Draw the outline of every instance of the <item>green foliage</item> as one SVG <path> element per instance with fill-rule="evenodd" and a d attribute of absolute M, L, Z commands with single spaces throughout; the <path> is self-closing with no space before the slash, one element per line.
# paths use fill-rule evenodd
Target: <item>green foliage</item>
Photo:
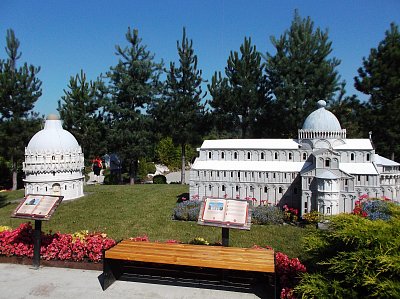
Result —
<path fill-rule="evenodd" d="M 143 158 L 139 160 L 138 171 L 138 176 L 139 180 L 144 180 L 146 179 L 148 174 L 155 173 L 156 169 L 156 168 L 153 162 L 150 162 Z"/>
<path fill-rule="evenodd" d="M 181 147 L 174 144 L 171 137 L 166 137 L 161 139 L 156 146 L 155 150 L 156 156 L 156 160 L 165 165 L 172 171 L 179 169 L 181 166 Z M 187 144 L 185 147 L 186 149 L 186 161 L 191 161 L 197 154 L 195 150 L 192 146 Z"/>
<path fill-rule="evenodd" d="M 203 81 L 202 76 L 202 71 L 198 69 L 197 64 L 198 60 L 193 48 L 193 41 L 187 38 L 185 28 L 183 28 L 183 34 L 181 42 L 177 41 L 177 47 L 179 58 L 179 66 L 176 66 L 174 62 L 171 62 L 167 74 L 164 90 L 164 97 L 153 103 L 152 112 L 154 118 L 156 118 L 165 136 L 170 136 L 175 144 L 181 146 L 181 182 L 185 183 L 186 149 L 186 145 L 199 143 L 205 126 L 204 119 L 204 104 L 202 103 L 203 95 L 201 85 Z"/>
<path fill-rule="evenodd" d="M 9 57 L 5 60 L 0 58 L 0 137 L 2 140 L 1 155 L 11 163 L 12 183 L 12 190 L 17 189 L 18 175 L 18 166 L 22 161 L 24 153 L 24 149 L 28 141 L 27 136 L 31 137 L 32 130 L 38 129 L 38 116 L 31 111 L 35 103 L 42 94 L 41 86 L 42 82 L 36 77 L 41 68 L 25 63 L 21 67 L 17 67 L 17 62 L 21 57 L 22 53 L 18 51 L 20 44 L 19 40 L 16 38 L 13 29 L 8 29 L 6 39 L 6 52 Z"/>
<path fill-rule="evenodd" d="M 42 82 L 36 77 L 41 68 L 25 63 L 21 67 L 17 68 L 17 62 L 21 57 L 22 53 L 18 51 L 20 44 L 19 40 L 15 36 L 13 29 L 8 29 L 6 39 L 6 52 L 8 56 L 7 60 L 0 59 L 0 120 L 9 119 L 18 119 L 27 117 L 34 106 L 34 104 L 42 94 L 41 86 Z"/>
<path fill-rule="evenodd" d="M 162 63 L 155 63 L 153 54 L 147 50 L 145 45 L 142 44 L 142 40 L 139 36 L 138 31 L 129 29 L 125 36 L 129 46 L 123 48 L 116 46 L 116 53 L 119 58 L 118 64 L 110 70 L 107 75 L 110 80 L 110 86 L 111 100 L 107 107 L 109 113 L 108 118 L 108 122 L 111 129 L 109 130 L 108 141 L 109 152 L 117 153 L 120 158 L 121 158 L 124 170 L 129 171 L 131 184 L 136 174 L 139 157 L 152 157 L 154 149 L 155 137 L 152 131 L 152 119 L 148 114 L 144 113 L 150 103 L 160 96 L 161 90 L 161 84 L 159 79 L 162 69 Z"/>
<path fill-rule="evenodd" d="M 104 114 L 103 110 L 105 97 L 105 87 L 103 82 L 99 79 L 87 82 L 85 73 L 81 70 L 75 77 L 71 76 L 69 81 L 68 90 L 64 90 L 64 96 L 62 96 L 62 101 L 58 101 L 58 110 L 63 121 L 63 127 L 73 134 L 82 148 L 86 161 L 89 161 L 95 157 L 104 155 L 106 151 L 105 136 L 107 131 L 103 120 Z"/>
<path fill-rule="evenodd" d="M 153 183 L 156 184 L 166 184 L 167 182 L 167 180 L 165 176 L 163 175 L 155 175 L 153 178 Z"/>
<path fill-rule="evenodd" d="M 273 206 L 258 206 L 253 209 L 252 214 L 252 222 L 256 224 L 262 224 L 260 225 L 271 224 L 282 224 L 283 222 L 284 215 L 282 211 L 279 207 Z"/>
<path fill-rule="evenodd" d="M 303 298 L 387 298 L 398 298 L 400 294 L 400 282 L 399 278 L 400 272 L 400 217 L 392 217 L 390 221 L 374 220 L 374 221 L 355 215 L 342 214 L 331 218 L 330 229 L 317 232 L 311 236 L 305 238 L 305 248 L 309 255 L 309 263 L 315 266 L 314 273 L 305 274 L 296 290 Z M 394 210 L 397 216 L 400 210 L 400 206 L 392 204 L 390 208 Z M 332 294 L 325 297 L 324 294 Z"/>
<path fill-rule="evenodd" d="M 400 33 L 397 25 L 392 23 L 389 30 L 385 32 L 385 38 L 379 44 L 377 48 L 371 48 L 368 58 L 363 58 L 363 66 L 358 69 L 358 77 L 355 77 L 355 85 L 356 89 L 370 96 L 367 107 L 371 110 L 368 116 L 367 130 L 374 131 L 374 144 L 381 154 L 385 156 L 394 158 L 400 156 L 400 129 L 399 125 L 400 105 Z"/>
<path fill-rule="evenodd" d="M 290 138 L 297 136 L 297 129 L 301 127 L 306 117 L 313 111 L 318 100 L 324 100 L 328 102 L 339 89 L 339 78 L 336 68 L 340 63 L 338 59 L 330 57 L 332 50 L 332 43 L 328 38 L 328 33 L 318 28 L 314 30 L 314 23 L 309 17 L 301 18 L 296 9 L 291 26 L 279 38 L 271 37 L 271 41 L 276 50 L 274 55 L 267 53 L 266 57 L 266 71 L 273 96 L 273 111 L 269 111 L 274 136 Z"/>
<path fill-rule="evenodd" d="M 240 53 L 231 51 L 225 69 L 226 78 L 222 78 L 221 73 L 215 73 L 208 88 L 213 99 L 209 101 L 210 106 L 214 108 L 213 113 L 216 125 L 219 130 L 232 132 L 240 130 L 242 138 L 254 137 L 259 126 L 259 121 L 266 112 L 269 98 L 267 96 L 266 79 L 263 74 L 263 67 L 261 63 L 261 55 L 251 43 L 251 38 L 245 38 L 243 43 L 240 47 Z"/>

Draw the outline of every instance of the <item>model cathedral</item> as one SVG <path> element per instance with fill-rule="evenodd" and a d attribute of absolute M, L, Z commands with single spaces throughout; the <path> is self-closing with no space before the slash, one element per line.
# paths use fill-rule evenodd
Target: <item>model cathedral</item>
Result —
<path fill-rule="evenodd" d="M 329 215 L 352 211 L 358 198 L 363 195 L 380 198 L 384 197 L 400 202 L 400 164 L 380 156 L 376 154 L 371 139 L 349 139 L 334 114 L 326 109 L 326 102 L 322 100 L 318 102 L 318 108 L 307 117 L 298 133 L 298 139 L 241 139 L 205 140 L 199 151 L 199 155 L 192 167 L 190 177 L 190 198 L 213 197 L 251 199 L 255 204 L 284 205 L 299 209 L 301 215 L 314 210 Z"/>

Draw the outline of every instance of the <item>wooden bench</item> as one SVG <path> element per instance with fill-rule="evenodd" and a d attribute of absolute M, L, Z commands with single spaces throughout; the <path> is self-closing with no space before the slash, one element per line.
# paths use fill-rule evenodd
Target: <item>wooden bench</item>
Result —
<path fill-rule="evenodd" d="M 155 265 L 159 266 L 161 265 L 168 266 L 168 270 L 178 267 L 178 271 L 182 271 L 178 266 L 183 266 L 190 270 L 196 276 L 204 269 L 212 269 L 222 271 L 222 275 L 227 271 L 246 271 L 250 273 L 261 274 L 269 273 L 269 277 L 275 273 L 275 258 L 273 250 L 261 250 L 245 248 L 181 244 L 158 243 L 146 242 L 137 242 L 129 240 L 124 240 L 108 250 L 104 252 L 103 277 L 103 290 L 107 289 L 111 284 L 123 274 L 126 263 L 145 265 L 141 269 Z M 274 287 L 275 281 L 274 274 L 269 282 Z"/>

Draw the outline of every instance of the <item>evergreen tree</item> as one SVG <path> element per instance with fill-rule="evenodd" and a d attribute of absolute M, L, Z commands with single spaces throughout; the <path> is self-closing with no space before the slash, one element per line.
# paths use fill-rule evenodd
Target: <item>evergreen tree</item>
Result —
<path fill-rule="evenodd" d="M 170 66 L 167 72 L 167 78 L 165 84 L 165 93 L 163 99 L 156 102 L 152 112 L 155 117 L 161 124 L 165 133 L 170 136 L 175 144 L 180 145 L 181 149 L 181 183 L 185 184 L 186 148 L 186 144 L 194 144 L 200 141 L 204 123 L 204 105 L 200 102 L 204 98 L 201 86 L 203 81 L 202 76 L 202 71 L 198 69 L 197 65 L 198 61 L 197 57 L 194 53 L 193 45 L 193 41 L 187 38 L 185 28 L 183 28 L 183 34 L 181 42 L 177 41 L 177 47 L 179 58 L 179 66 L 176 66 L 174 62 L 170 62 Z"/>
<path fill-rule="evenodd" d="M 138 160 L 141 158 L 151 157 L 154 151 L 154 138 L 152 133 L 152 119 L 145 113 L 149 105 L 154 99 L 160 95 L 161 89 L 161 84 L 159 78 L 162 71 L 162 63 L 154 63 L 154 54 L 147 50 L 138 34 L 138 30 L 131 30 L 129 27 L 125 36 L 129 46 L 122 48 L 118 45 L 116 47 L 116 54 L 119 58 L 119 63 L 108 72 L 108 76 L 111 84 L 110 88 L 111 100 L 107 108 L 109 112 L 109 120 L 111 128 L 109 132 L 109 138 L 108 143 L 110 152 L 117 153 L 122 160 L 124 168 L 128 169 L 130 174 L 130 181 L 133 185 L 137 169 Z"/>
<path fill-rule="evenodd" d="M 369 116 L 369 128 L 373 133 L 373 139 L 379 153 L 385 156 L 399 159 L 400 153 L 400 33 L 397 25 L 392 23 L 389 30 L 385 34 L 385 38 L 379 44 L 377 48 L 371 48 L 369 58 L 363 58 L 363 66 L 358 69 L 358 77 L 355 77 L 355 85 L 356 89 L 370 96 L 368 103 L 371 113 Z"/>
<path fill-rule="evenodd" d="M 22 53 L 18 51 L 20 44 L 19 40 L 16 38 L 13 29 L 8 29 L 6 37 L 6 45 L 5 49 L 8 56 L 8 59 L 0 59 L 0 118 L 1 128 L 6 139 L 2 143 L 2 147 L 3 157 L 11 162 L 13 187 L 14 191 L 17 187 L 17 165 L 21 163 L 24 156 L 24 148 L 28 140 L 25 135 L 33 127 L 29 125 L 30 121 L 37 122 L 37 115 L 31 113 L 35 103 L 42 94 L 41 87 L 41 82 L 37 77 L 40 68 L 24 63 L 22 67 L 17 67 L 17 62 L 21 57 Z"/>
<path fill-rule="evenodd" d="M 106 130 L 103 120 L 105 94 L 104 91 L 104 84 L 99 78 L 96 82 L 91 81 L 87 82 L 85 73 L 81 70 L 75 77 L 71 76 L 68 87 L 68 90 L 64 90 L 64 96 L 62 96 L 62 102 L 58 101 L 58 110 L 63 121 L 64 128 L 73 134 L 82 148 L 87 161 L 98 156 L 104 155 L 106 146 L 105 141 Z"/>
<path fill-rule="evenodd" d="M 330 101 L 339 88 L 339 76 L 335 69 L 341 62 L 335 58 L 328 58 L 332 51 L 332 44 L 328 39 L 328 33 L 318 28 L 314 31 L 314 24 L 309 17 L 302 19 L 296 10 L 295 15 L 291 25 L 290 29 L 285 31 L 279 38 L 271 37 L 272 44 L 276 49 L 276 55 L 266 53 L 266 70 L 273 96 L 274 109 L 270 114 L 273 119 L 275 137 L 295 137 L 297 134 L 297 129 L 302 127 L 303 121 L 314 109 L 318 100 Z"/>
<path fill-rule="evenodd" d="M 337 98 L 332 100 L 329 104 L 329 110 L 337 117 L 342 128 L 345 128 L 347 132 L 347 136 L 351 138 L 361 138 L 367 136 L 368 132 L 365 132 L 364 128 L 365 120 L 365 116 L 367 112 L 366 105 L 359 100 L 356 95 L 348 96 L 345 95 L 345 82 L 342 82 L 339 94 Z"/>
<path fill-rule="evenodd" d="M 221 73 L 215 73 L 210 84 L 208 86 L 212 99 L 210 102 L 211 107 L 214 108 L 213 113 L 217 122 L 217 128 L 224 131 L 231 130 L 240 130 L 240 134 L 242 138 L 254 137 L 260 122 L 266 110 L 269 98 L 267 96 L 266 81 L 263 75 L 263 67 L 261 63 L 261 54 L 256 50 L 256 46 L 251 46 L 251 38 L 245 38 L 243 43 L 240 47 L 240 54 L 235 51 L 230 53 L 225 70 L 226 78 L 222 78 Z"/>

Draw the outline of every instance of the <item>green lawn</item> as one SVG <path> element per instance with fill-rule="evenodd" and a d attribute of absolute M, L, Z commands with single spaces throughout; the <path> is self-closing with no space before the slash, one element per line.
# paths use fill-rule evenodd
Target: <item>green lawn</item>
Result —
<path fill-rule="evenodd" d="M 42 229 L 46 231 L 59 231 L 63 233 L 71 233 L 85 229 L 91 231 L 105 232 L 111 237 L 117 240 L 130 237 L 134 237 L 146 234 L 153 241 L 157 240 L 162 241 L 170 239 L 175 239 L 186 243 L 196 237 L 202 237 L 211 242 L 221 241 L 221 228 L 201 226 L 194 222 L 172 221 L 172 212 L 179 194 L 188 192 L 188 186 L 176 185 L 149 185 L 97 186 L 87 186 L 85 190 L 86 196 L 77 200 L 62 203 L 49 222 L 43 222 Z M 300 228 L 288 225 L 284 226 L 268 226 L 252 225 L 250 231 L 230 230 L 230 246 L 249 247 L 255 244 L 262 246 L 268 245 L 293 257 L 303 257 L 304 253 L 300 245 L 302 237 L 308 233 L 308 229 Z M 19 191 L 7 192 L 0 201 L 0 225 L 17 226 L 25 220 L 9 218 L 11 214 L 18 204 L 7 201 L 17 198 L 22 198 L 23 192 Z"/>

